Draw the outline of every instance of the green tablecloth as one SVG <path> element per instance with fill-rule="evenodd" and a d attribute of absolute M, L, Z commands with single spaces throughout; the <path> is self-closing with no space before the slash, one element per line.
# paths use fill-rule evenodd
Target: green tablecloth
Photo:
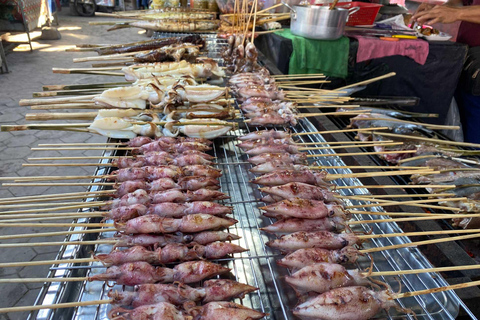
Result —
<path fill-rule="evenodd" d="M 308 39 L 298 36 L 293 35 L 288 28 L 275 33 L 279 35 L 292 40 L 293 46 L 293 50 L 289 64 L 289 74 L 305 74 L 322 73 L 328 76 L 343 78 L 347 76 L 347 69 L 349 49 L 349 39 L 344 36 L 337 40 L 316 40 Z"/>

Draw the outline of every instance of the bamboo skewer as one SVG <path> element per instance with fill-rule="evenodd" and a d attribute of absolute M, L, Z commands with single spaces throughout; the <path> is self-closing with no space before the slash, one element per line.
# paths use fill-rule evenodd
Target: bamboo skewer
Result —
<path fill-rule="evenodd" d="M 73 167 L 84 166 L 107 167 L 111 167 L 115 166 L 111 163 L 32 163 L 34 164 L 29 163 L 27 164 L 22 164 L 23 167 L 44 167 L 65 166 L 69 166 Z"/>
<path fill-rule="evenodd" d="M 356 225 L 367 224 L 378 223 L 401 222 L 421 221 L 428 220 L 448 219 L 461 218 L 467 218 L 480 217 L 480 214 L 476 213 L 471 214 L 448 214 L 436 215 L 428 214 L 428 216 L 424 216 L 412 217 L 383 219 L 367 220 L 363 220 L 349 221 L 348 224 L 351 225 Z"/>
<path fill-rule="evenodd" d="M 87 197 L 88 199 L 88 195 L 93 195 L 90 197 L 97 197 L 96 193 L 97 194 L 100 195 L 107 194 L 111 193 L 111 190 L 100 190 L 98 191 L 77 192 L 67 193 L 62 193 L 52 194 L 40 195 L 24 196 L 16 197 L 4 198 L 0 198 L 0 203 L 5 202 L 10 202 L 12 201 L 17 202 L 17 201 L 41 199 L 55 198 L 65 196 L 80 196 L 82 195 Z"/>
<path fill-rule="evenodd" d="M 84 157 L 39 157 L 27 158 L 27 160 L 32 161 L 40 161 L 61 160 L 81 160 L 85 159 L 92 160 L 99 160 L 97 159 L 106 160 L 119 159 L 120 157 L 124 158 L 133 159 L 137 157 L 133 156 L 86 156 Z"/>
<path fill-rule="evenodd" d="M 318 147 L 305 147 L 307 148 L 300 147 L 299 150 L 328 150 L 333 149 L 331 150 L 338 149 L 359 148 L 363 148 L 379 146 L 394 146 L 403 145 L 403 142 L 397 142 L 385 143 L 381 142 L 383 143 L 378 143 L 362 144 L 358 145 L 354 144 L 350 145 L 330 146 Z"/>
<path fill-rule="evenodd" d="M 373 239 L 386 238 L 402 236 L 410 237 L 413 236 L 420 236 L 443 235 L 457 234 L 470 233 L 476 233 L 480 232 L 480 229 L 464 229 L 460 230 L 452 230 L 430 231 L 413 232 L 397 233 L 376 234 L 364 235 L 358 235 L 357 237 L 360 239 Z"/>
<path fill-rule="evenodd" d="M 430 199 L 424 200 L 402 201 L 379 200 L 378 201 L 373 199 L 370 201 L 376 201 L 380 203 L 370 204 L 355 205 L 346 207 L 344 207 L 349 209 L 358 208 L 374 207 L 379 206 L 388 206 L 399 205 L 420 204 L 433 203 L 441 201 L 441 199 Z M 456 198 L 449 198 L 449 201 L 465 201 L 468 199 L 465 197 L 460 197 Z M 460 208 L 456 208 L 442 207 L 445 208 L 454 209 L 458 209 Z M 361 197 L 357 198 L 360 200 L 364 200 L 366 198 L 359 198 Z M 430 208 L 434 208 L 436 206 L 429 206 Z"/>
<path fill-rule="evenodd" d="M 0 236 L 0 240 L 6 240 L 23 238 L 46 237 L 62 235 L 82 234 L 93 233 L 115 232 L 118 230 L 115 228 L 101 228 L 99 229 L 88 229 L 68 231 L 62 231 L 50 232 L 40 233 L 20 234 L 6 235 Z"/>
<path fill-rule="evenodd" d="M 372 133 L 388 137 L 405 138 L 403 139 L 416 140 L 423 141 L 432 142 L 440 144 L 452 145 L 461 146 L 467 147 L 480 148 L 480 144 L 464 142 L 459 142 L 439 139 L 423 137 L 419 136 L 411 135 L 407 135 L 388 133 L 380 132 L 376 132 L 376 128 L 371 128 Z"/>
<path fill-rule="evenodd" d="M 388 151 L 372 152 L 368 152 L 348 153 L 343 153 L 323 154 L 309 154 L 305 156 L 309 158 L 314 157 L 330 157 L 334 156 L 341 157 L 348 156 L 369 155 L 390 154 L 414 153 L 418 152 L 416 151 L 418 150 L 400 150 L 398 151 Z"/>
<path fill-rule="evenodd" d="M 386 246 L 360 250 L 361 253 L 369 253 L 382 251 L 387 250 L 398 249 L 423 245 L 441 243 L 443 242 L 463 240 L 472 239 L 480 237 L 480 234 L 468 234 L 470 235 L 465 235 L 453 237 L 449 237 L 429 240 L 414 242 L 395 245 Z"/>
<path fill-rule="evenodd" d="M 114 244 L 118 242 L 115 240 L 93 240 L 91 241 L 69 241 L 67 242 L 63 241 L 55 242 L 51 242 L 21 243 L 12 243 L 6 244 L 4 243 L 0 244 L 0 248 L 9 248 L 22 247 L 26 247 L 33 246 L 31 247 L 52 246 L 60 246 L 81 245 L 85 245 L 108 244 Z M 91 259 L 94 261 L 96 260 Z"/>
<path fill-rule="evenodd" d="M 53 309 L 70 308 L 75 307 L 95 305 L 104 304 L 108 304 L 114 301 L 110 299 L 108 300 L 99 300 L 87 301 L 73 302 L 61 303 L 46 305 L 26 306 L 16 307 L 0 308 L 0 313 L 22 312 L 25 311 L 33 311 L 47 309 Z M 89 279 L 87 278 L 68 278 L 71 279 L 79 279 L 77 281 L 85 281 L 80 279 Z M 57 278 L 43 278 L 46 279 L 55 279 L 60 280 Z M 39 282 L 48 282 L 46 281 L 36 281 Z M 36 279 L 41 279 L 40 277 Z M 53 280 L 49 282 L 54 282 Z"/>
<path fill-rule="evenodd" d="M 464 283 L 435 288 L 428 289 L 410 292 L 407 292 L 393 295 L 391 299 L 397 299 L 410 297 L 427 294 L 431 294 L 450 290 L 453 290 L 465 288 L 472 287 L 480 285 L 480 279 L 479 281 L 475 281 Z"/>
<path fill-rule="evenodd" d="M 98 213 L 98 214 L 91 212 L 87 212 L 83 213 L 72 213 L 68 214 L 62 213 L 56 214 L 52 213 L 46 214 L 22 214 L 9 216 L 5 215 L 0 215 L 0 222 L 5 223 L 15 222 L 36 221 L 44 221 L 61 220 L 69 218 L 75 219 L 80 218 L 88 218 L 105 217 L 105 215 Z M 13 219 L 7 219 L 11 217 Z"/>
<path fill-rule="evenodd" d="M 342 87 L 335 89 L 336 90 L 342 90 L 357 86 L 365 85 L 381 80 L 395 76 L 397 74 L 394 72 L 393 72 L 377 77 L 367 80 L 359 82 Z"/>
<path fill-rule="evenodd" d="M 358 173 L 340 174 L 328 174 L 326 178 L 325 179 L 326 181 L 330 181 L 342 178 L 350 178 L 373 177 L 385 176 L 400 175 L 409 175 L 413 174 L 426 173 L 430 174 L 434 173 L 438 173 L 438 171 L 433 171 L 433 169 L 426 169 L 422 170 L 413 170 L 395 171 L 391 171 L 369 172 Z"/>
<path fill-rule="evenodd" d="M 113 87 L 128 85 L 133 84 L 130 82 L 125 82 L 127 81 L 123 82 L 117 82 L 103 83 L 81 84 L 59 85 L 46 85 L 41 88 L 45 91 L 50 91 L 67 90 L 88 89 L 100 88 Z M 78 58 L 81 59 L 83 58 Z"/>
<path fill-rule="evenodd" d="M 363 185 L 359 186 L 336 186 L 335 188 L 336 190 L 347 189 L 364 188 L 369 189 L 373 189 L 377 188 L 382 189 L 394 189 L 398 188 L 402 189 L 407 188 L 405 189 L 412 188 L 443 188 L 451 188 L 456 186 L 454 185 Z"/>
<path fill-rule="evenodd" d="M 407 194 L 389 195 L 391 194 L 385 195 L 373 195 L 351 196 L 344 196 L 342 197 L 348 199 L 352 199 L 363 198 L 360 200 L 364 200 L 372 198 L 376 199 L 389 198 L 408 198 L 429 197 L 451 197 L 455 195 L 452 193 L 441 193 L 435 194 L 427 193 L 425 194 Z"/>
<path fill-rule="evenodd" d="M 321 135 L 325 134 L 340 133 L 353 132 L 357 132 L 372 131 L 372 128 L 359 128 L 357 129 L 346 129 L 330 130 L 313 132 L 309 132 L 293 133 L 292 136 L 298 136 L 314 134 L 321 134 Z M 375 128 L 375 130 L 389 130 L 389 127 L 377 127 L 379 128 Z"/>
<path fill-rule="evenodd" d="M 378 120 L 390 122 L 398 122 L 408 124 L 417 125 L 432 129 L 445 130 L 457 130 L 461 128 L 458 126 L 438 125 L 434 125 L 426 123 L 422 123 L 413 121 L 410 121 L 398 119 L 387 119 L 381 118 L 371 117 L 369 118 L 362 118 L 361 120 L 369 121 L 370 120 Z"/>
<path fill-rule="evenodd" d="M 113 227 L 116 225 L 113 223 L 0 223 L 0 227 Z"/>
<path fill-rule="evenodd" d="M 389 212 L 377 211 L 379 212 L 373 211 L 349 210 L 347 211 L 353 214 L 367 215 L 371 215 L 378 216 L 376 215 L 385 216 L 392 216 L 399 217 L 397 216 L 408 217 L 430 217 L 435 216 L 446 215 L 444 216 L 452 215 L 451 213 L 447 214 L 437 213 L 436 212 L 434 216 L 432 213 L 427 213 L 405 212 Z"/>

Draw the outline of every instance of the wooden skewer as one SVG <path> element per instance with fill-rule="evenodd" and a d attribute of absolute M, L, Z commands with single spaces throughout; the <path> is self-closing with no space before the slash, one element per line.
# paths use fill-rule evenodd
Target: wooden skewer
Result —
<path fill-rule="evenodd" d="M 349 212 L 353 214 L 368 215 L 394 216 L 415 217 L 433 217 L 432 213 L 426 213 L 396 212 L 383 212 L 370 211 L 352 210 L 348 210 Z M 450 213 L 448 214 L 442 214 L 436 213 L 435 216 L 445 215 L 446 216 L 451 215 Z"/>
<path fill-rule="evenodd" d="M 96 110 L 103 109 L 114 109 L 99 105 L 96 105 L 92 103 L 73 103 L 71 104 L 62 104 L 36 105 L 29 107 L 33 110 L 45 110 L 66 109 L 92 109 Z"/>
<path fill-rule="evenodd" d="M 309 154 L 305 156 L 309 158 L 314 157 L 329 157 L 333 156 L 344 157 L 348 156 L 369 155 L 390 154 L 415 153 L 418 152 L 416 151 L 418 150 L 401 150 L 397 151 L 388 151 L 372 152 L 368 152 L 348 153 L 344 153 L 324 154 Z"/>
<path fill-rule="evenodd" d="M 39 221 L 54 220 L 64 219 L 69 218 L 87 218 L 100 217 L 104 217 L 105 215 L 101 213 L 87 212 L 83 213 L 60 213 L 54 214 L 56 213 L 40 214 L 29 214 L 7 215 L 0 215 L 0 219 L 2 223 L 11 222 Z"/>
<path fill-rule="evenodd" d="M 326 113 L 300 113 L 295 115 L 295 118 L 306 118 L 310 117 L 327 116 L 337 116 L 348 115 L 355 116 L 361 114 L 369 114 L 369 111 L 360 111 L 353 110 L 349 111 L 330 112 Z"/>
<path fill-rule="evenodd" d="M 370 172 L 355 173 L 343 174 L 328 174 L 326 178 L 325 179 L 326 181 L 330 181 L 343 178 L 351 178 L 372 177 L 386 176 L 399 175 L 409 175 L 421 173 L 426 173 L 430 174 L 434 173 L 438 173 L 438 171 L 432 171 L 432 169 L 427 169 L 425 170 L 408 170 L 392 171 Z"/>
<path fill-rule="evenodd" d="M 114 143 L 110 143 L 107 142 L 103 143 L 66 143 L 46 144 L 38 144 L 38 147 L 52 147 L 71 146 L 112 146 L 123 145 L 127 145 L 127 143 L 122 142 Z M 392 140 L 391 140 L 389 141 L 394 141 Z"/>
<path fill-rule="evenodd" d="M 91 207 L 95 207 L 106 204 L 105 203 L 105 201 L 99 201 L 85 202 L 81 201 L 83 202 L 67 202 L 45 203 L 40 203 L 28 204 L 22 203 L 18 204 L 2 205 L 1 204 L 0 209 L 23 208 L 45 207 L 45 206 L 49 207 L 54 206 L 70 206 L 68 207 L 80 205 L 81 207 L 79 208 L 86 208 L 86 205 L 90 203 Z"/>
<path fill-rule="evenodd" d="M 349 145 L 353 144 L 361 146 L 366 144 L 370 144 L 373 142 L 371 141 L 337 141 L 331 142 L 325 141 L 327 142 L 297 142 L 294 144 L 299 145 L 320 145 L 324 144 L 333 145 Z M 396 142 L 393 140 L 385 140 L 380 142 L 378 143 L 391 143 Z"/>
<path fill-rule="evenodd" d="M 439 243 L 451 241 L 456 241 L 461 240 L 472 239 L 480 237 L 480 234 L 468 234 L 470 235 L 465 235 L 453 237 L 449 237 L 430 240 L 420 241 L 416 242 L 406 243 L 381 247 L 377 247 L 368 249 L 360 250 L 361 253 L 369 253 L 382 251 L 387 250 L 398 249 L 402 248 L 418 246 L 423 245 Z"/>
<path fill-rule="evenodd" d="M 344 207 L 349 209 L 358 208 L 374 207 L 379 206 L 387 206 L 400 205 L 421 204 L 433 203 L 438 202 L 443 200 L 439 199 L 430 199 L 428 200 L 424 200 L 402 201 L 392 201 L 380 200 L 376 201 L 381 203 L 370 204 L 366 204 Z M 458 198 L 452 198 L 448 200 L 450 201 L 465 201 L 468 199 L 464 197 L 460 197 Z M 453 209 L 457 209 L 459 208 L 454 208 L 444 207 L 443 208 Z M 430 208 L 434 208 L 436 206 L 429 206 Z M 376 200 L 371 200 L 374 201 Z"/>
<path fill-rule="evenodd" d="M 320 73 L 314 74 L 310 74 L 306 73 L 304 74 L 285 74 L 271 75 L 271 77 L 276 79 L 281 78 L 299 77 L 303 77 L 308 78 L 316 76 L 325 76 L 324 74 Z"/>
<path fill-rule="evenodd" d="M 83 95 L 74 97 L 62 98 L 40 99 L 23 99 L 19 101 L 19 105 L 22 106 L 28 106 L 35 105 L 48 104 L 69 103 L 76 100 L 83 100 L 87 101 L 92 102 L 91 99 L 92 99 L 99 96 L 98 94 L 93 94 L 95 95 L 86 95 L 88 96 Z"/>
<path fill-rule="evenodd" d="M 110 299 L 108 300 L 98 300 L 78 302 L 73 302 L 61 303 L 46 305 L 26 306 L 16 307 L 0 308 L 0 313 L 22 312 L 25 311 L 33 311 L 45 309 L 53 309 L 70 308 L 84 306 L 104 304 L 108 304 L 114 301 Z M 88 278 L 65 278 L 67 279 L 79 279 L 75 281 L 85 281 L 80 279 L 83 279 L 87 280 Z M 46 279 L 55 279 L 60 282 L 58 278 L 43 278 Z M 53 281 L 35 281 L 38 282 L 55 282 Z M 42 278 L 33 278 L 38 280 Z"/>
<path fill-rule="evenodd" d="M 371 117 L 369 118 L 363 118 L 360 120 L 367 120 L 365 121 L 372 120 L 378 120 L 390 122 L 397 122 L 409 124 L 422 126 L 427 128 L 443 130 L 457 130 L 461 128 L 458 126 L 438 125 L 434 125 L 426 123 L 422 123 L 413 121 L 410 121 L 398 119 L 387 119 L 381 118 Z"/>
<path fill-rule="evenodd" d="M 94 83 L 84 84 L 52 85 L 46 85 L 41 88 L 45 91 L 53 91 L 66 90 L 85 89 L 102 88 L 123 86 L 133 84 L 130 82 L 111 82 L 107 83 Z"/>
<path fill-rule="evenodd" d="M 83 202 L 83 204 L 80 204 L 69 206 L 52 207 L 43 209 L 36 209 L 22 210 L 8 211 L 0 212 L 0 214 L 4 214 L 9 215 L 9 214 L 30 213 L 41 212 L 58 211 L 74 209 L 87 208 L 99 206 L 104 205 L 107 203 L 105 202 Z"/>
<path fill-rule="evenodd" d="M 40 161 L 61 160 L 80 160 L 85 159 L 92 160 L 105 159 L 109 160 L 114 159 L 119 159 L 120 157 L 124 158 L 128 158 L 130 159 L 137 158 L 134 156 L 88 156 L 84 157 L 39 157 L 27 158 L 27 160 L 32 161 Z"/>
<path fill-rule="evenodd" d="M 116 183 L 92 182 L 94 183 L 23 183 L 19 182 L 21 183 L 6 183 L 2 184 L 2 186 L 11 187 L 25 187 L 46 186 L 94 186 L 92 185 L 101 186 L 112 186 Z"/>
<path fill-rule="evenodd" d="M 115 228 L 101 228 L 99 229 L 88 229 L 69 231 L 62 231 L 52 232 L 38 233 L 20 234 L 6 235 L 0 236 L 0 240 L 6 240 L 22 238 L 46 237 L 62 235 L 82 234 L 93 233 L 114 232 L 118 230 Z"/>
<path fill-rule="evenodd" d="M 363 169 L 367 170 L 371 169 L 375 170 L 376 169 L 392 169 L 390 170 L 397 169 L 423 169 L 426 167 L 417 166 L 419 167 L 413 166 L 408 167 L 404 166 L 400 167 L 396 166 L 332 166 L 326 165 L 328 166 L 309 166 L 310 169 L 318 169 L 322 170 L 333 169 Z"/>
<path fill-rule="evenodd" d="M 91 195 L 92 198 L 98 196 L 96 195 L 109 194 L 113 191 L 109 190 L 100 190 L 98 191 L 77 192 L 67 193 L 62 193 L 52 194 L 29 196 L 14 197 L 4 198 L 0 198 L 0 203 L 3 202 L 15 201 L 22 200 L 43 199 L 50 198 L 55 198 L 63 196 L 73 196 L 82 195 L 86 196 Z"/>
<path fill-rule="evenodd" d="M 444 272 L 453 271 L 472 270 L 480 268 L 480 264 L 476 264 L 474 265 L 453 266 L 445 267 L 440 267 L 420 269 L 406 270 L 384 271 L 373 272 L 368 275 L 371 276 L 389 276 L 406 275 L 410 274 L 429 273 L 437 272 L 438 273 Z"/>
<path fill-rule="evenodd" d="M 360 128 L 358 129 L 349 129 L 329 130 L 325 131 L 309 132 L 293 133 L 292 136 L 298 136 L 314 134 L 325 134 L 338 133 L 355 132 L 372 131 L 372 129 L 370 128 Z M 389 127 L 377 127 L 379 128 L 375 128 L 375 130 L 389 130 Z"/>
<path fill-rule="evenodd" d="M 418 221 L 431 220 L 446 219 L 467 218 L 480 217 L 480 214 L 475 213 L 473 214 L 449 214 L 435 215 L 429 214 L 428 216 L 408 217 L 402 218 L 386 219 L 364 220 L 349 221 L 348 224 L 353 225 L 369 224 L 376 223 L 395 222 Z"/>
<path fill-rule="evenodd" d="M 363 185 L 359 186 L 336 186 L 335 188 L 336 190 L 347 189 L 363 188 L 370 189 L 380 188 L 383 189 L 393 189 L 398 188 L 402 189 L 415 188 L 442 188 L 440 189 L 455 187 L 455 185 L 403 185 Z"/>
<path fill-rule="evenodd" d="M 329 149 L 327 150 L 334 149 L 339 149 L 358 148 L 362 148 L 380 146 L 394 146 L 403 145 L 403 142 L 399 142 L 385 143 L 381 142 L 383 143 L 376 143 L 364 144 L 356 145 L 358 144 L 346 145 L 335 146 L 315 147 L 300 147 L 299 150 L 324 150 Z"/>
<path fill-rule="evenodd" d="M 407 292 L 393 295 L 390 299 L 397 299 L 416 296 L 420 295 L 437 293 L 440 292 L 451 290 L 455 290 L 465 288 L 472 287 L 480 285 L 480 279 L 479 281 L 475 281 L 464 283 L 435 288 L 428 289 L 410 292 Z"/>
<path fill-rule="evenodd" d="M 377 81 L 395 76 L 397 74 L 394 72 L 393 72 L 377 77 L 367 80 L 359 82 L 342 87 L 335 89 L 336 90 L 342 90 L 357 86 L 366 85 Z"/>
<path fill-rule="evenodd" d="M 108 244 L 114 244 L 118 242 L 115 240 L 94 240 L 92 241 L 72 241 L 64 242 L 66 241 L 52 242 L 38 242 L 28 243 L 30 242 L 24 243 L 10 243 L 6 244 L 4 243 L 0 244 L 0 248 L 9 248 L 22 247 L 26 247 L 33 246 L 31 247 L 48 246 L 60 246 L 81 245 L 85 245 Z M 96 260 L 91 259 L 94 261 Z"/>
<path fill-rule="evenodd" d="M 390 198 L 408 198 L 429 197 L 451 197 L 455 195 L 452 193 L 440 193 L 436 194 L 426 193 L 424 194 L 412 194 L 384 195 L 372 195 L 352 196 L 342 196 L 342 198 L 346 198 L 347 199 L 351 198 L 353 199 L 360 198 L 367 199 L 371 198 L 375 199 Z"/>
<path fill-rule="evenodd" d="M 374 239 L 385 238 L 407 236 L 420 236 L 443 235 L 457 234 L 468 233 L 476 233 L 480 232 L 480 229 L 463 229 L 461 230 L 451 230 L 431 231 L 411 232 L 407 232 L 380 234 L 360 235 L 356 236 L 360 239 Z"/>
<path fill-rule="evenodd" d="M 86 166 L 107 167 L 111 167 L 115 166 L 111 163 L 34 163 L 32 164 L 22 164 L 22 166 L 27 167 L 45 167 L 66 166 L 77 167 L 80 166 Z"/>
<path fill-rule="evenodd" d="M 437 143 L 442 144 L 451 145 L 462 146 L 467 147 L 480 148 L 480 144 L 475 143 L 461 142 L 431 138 L 424 137 L 412 135 L 407 135 L 388 133 L 380 132 L 376 132 L 376 128 L 374 128 L 372 133 L 388 137 L 404 138 L 405 139 L 424 141 Z"/>
<path fill-rule="evenodd" d="M 114 223 L 0 223 L 1 228 L 2 227 L 42 227 L 40 228 L 47 227 L 115 227 Z"/>
<path fill-rule="evenodd" d="M 82 112 L 80 113 L 28 113 L 24 116 L 26 121 L 37 121 L 58 120 L 93 120 L 98 114 L 98 112 Z"/>
<path fill-rule="evenodd" d="M 112 177 L 112 175 L 99 175 L 97 176 L 28 176 L 20 177 L 16 176 L 8 177 L 0 177 L 0 181 L 7 181 L 12 180 L 19 181 L 31 181 L 52 180 L 65 180 L 86 179 L 102 179 Z"/>

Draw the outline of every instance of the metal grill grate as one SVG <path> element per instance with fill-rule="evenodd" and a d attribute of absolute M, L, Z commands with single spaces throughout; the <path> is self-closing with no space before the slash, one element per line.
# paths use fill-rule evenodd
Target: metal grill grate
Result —
<path fill-rule="evenodd" d="M 248 132 L 248 128 L 230 133 L 226 136 L 215 140 L 213 153 L 224 170 L 221 179 L 221 191 L 229 194 L 231 199 L 225 202 L 234 204 L 234 216 L 239 222 L 227 231 L 243 237 L 233 242 L 250 250 L 241 254 L 236 254 L 234 258 L 218 260 L 232 269 L 231 275 L 235 280 L 260 288 L 257 292 L 248 294 L 243 300 L 235 302 L 270 314 L 266 319 L 294 319 L 291 310 L 297 302 L 294 291 L 283 281 L 283 277 L 288 274 L 286 269 L 277 266 L 275 260 L 279 258 L 279 253 L 266 247 L 265 243 L 272 238 L 259 229 L 271 223 L 270 219 L 264 218 L 257 206 L 257 200 L 262 197 L 257 187 L 248 182 L 254 176 L 247 170 L 252 166 L 244 164 L 246 157 L 235 145 L 235 138 Z M 45 284 L 35 304 L 50 304 L 71 301 L 88 301 L 106 299 L 109 290 L 132 290 L 118 285 L 110 289 L 105 282 L 74 282 Z M 455 319 L 460 307 L 473 319 L 477 319 L 463 304 L 454 292 L 446 292 L 404 299 L 400 302 L 402 307 L 414 309 L 419 319 Z M 428 268 L 433 267 L 416 248 L 409 248 L 372 254 L 374 271 L 386 271 Z M 46 319 L 107 320 L 108 304 L 71 309 L 43 310 L 30 315 L 30 319 Z M 402 289 L 412 291 L 448 285 L 439 274 L 421 274 L 401 277 Z M 76 277 L 101 273 L 106 270 L 97 263 L 90 263 L 88 268 L 64 264 L 50 270 L 49 277 Z M 96 253 L 106 253 L 111 251 L 112 245 L 101 245 L 97 246 L 63 246 L 56 259 L 80 258 L 88 257 L 92 251 Z M 407 237 L 376 239 L 365 244 L 366 248 L 410 242 Z M 375 235 L 402 231 L 397 224 L 393 223 L 369 224 Z M 217 57 L 225 41 L 217 39 L 210 34 L 205 34 L 212 57 Z M 303 118 L 293 132 L 312 132 L 317 130 L 312 123 Z M 317 160 L 320 165 L 344 165 L 342 159 L 334 156 Z M 385 312 L 379 314 L 378 318 L 397 319 L 413 317 L 391 310 L 389 314 Z M 326 142 L 321 135 L 305 135 L 300 137 L 302 142 Z M 338 185 L 361 186 L 359 179 L 336 179 Z M 352 190 L 344 189 L 339 192 L 344 195 L 367 194 L 368 189 L 361 188 Z M 66 241 L 79 240 L 91 240 L 99 235 L 80 235 L 67 236 Z M 381 279 L 390 285 L 396 291 L 400 285 L 392 276 Z M 357 267 L 364 268 L 371 266 L 369 257 L 360 257 Z M 329 173 L 352 173 L 346 169 L 328 169 Z M 309 151 L 309 153 L 335 153 L 332 149 Z M 373 216 L 361 215 L 362 219 L 377 219 L 385 216 Z M 98 219 L 78 219 L 79 222 L 98 222 Z M 100 169 L 94 174 L 99 175 L 106 173 L 107 169 Z M 110 238 L 113 234 L 101 234 L 100 238 Z M 349 201 L 345 205 L 362 203 L 358 201 Z M 106 151 L 104 155 L 122 155 Z M 368 231 L 366 227 L 359 227 L 358 231 Z M 378 206 L 369 210 L 382 211 Z M 155 37 L 166 36 L 157 33 Z"/>

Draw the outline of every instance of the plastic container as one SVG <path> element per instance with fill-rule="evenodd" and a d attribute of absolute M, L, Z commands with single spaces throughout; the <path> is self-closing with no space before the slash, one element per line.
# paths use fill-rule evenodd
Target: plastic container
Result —
<path fill-rule="evenodd" d="M 359 6 L 360 10 L 350 15 L 348 20 L 346 24 L 348 26 L 369 25 L 373 25 L 376 17 L 379 11 L 382 6 L 381 4 L 368 3 L 356 1 L 352 2 L 338 2 L 337 7 L 348 9 Z M 319 4 L 322 5 L 330 5 L 328 4 Z"/>

